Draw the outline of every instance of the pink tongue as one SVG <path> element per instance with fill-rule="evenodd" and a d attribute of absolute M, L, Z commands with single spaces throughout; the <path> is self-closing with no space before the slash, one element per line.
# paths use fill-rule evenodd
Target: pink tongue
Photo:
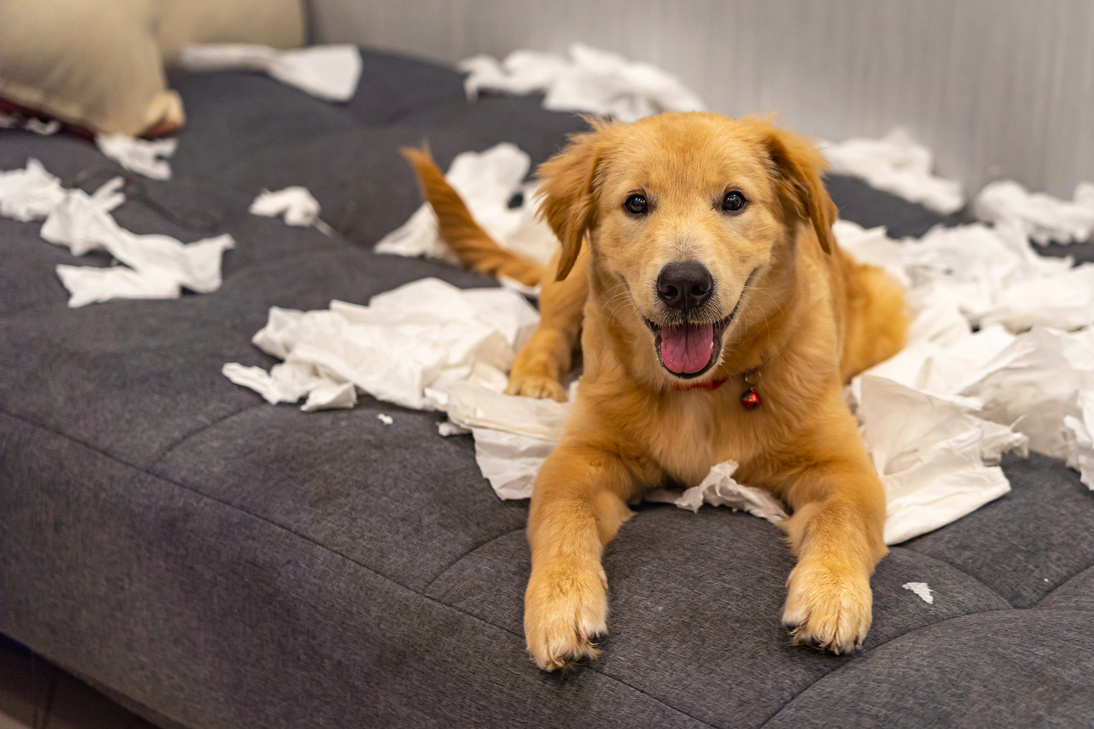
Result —
<path fill-rule="evenodd" d="M 689 374 L 701 371 L 709 362 L 712 356 L 713 334 L 713 323 L 689 324 L 664 327 L 661 332 L 661 360 L 665 367 L 676 374 Z"/>

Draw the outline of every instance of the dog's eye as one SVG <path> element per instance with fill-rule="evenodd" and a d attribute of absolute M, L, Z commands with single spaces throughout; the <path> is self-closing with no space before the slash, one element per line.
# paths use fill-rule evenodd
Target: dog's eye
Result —
<path fill-rule="evenodd" d="M 739 191 L 730 191 L 725 194 L 722 203 L 722 210 L 729 212 L 737 212 L 743 209 L 748 201 L 744 197 Z"/>
<path fill-rule="evenodd" d="M 624 203 L 624 208 L 630 213 L 634 215 L 645 215 L 648 211 L 648 204 L 647 200 L 643 195 L 637 194 L 633 194 L 628 197 Z"/>

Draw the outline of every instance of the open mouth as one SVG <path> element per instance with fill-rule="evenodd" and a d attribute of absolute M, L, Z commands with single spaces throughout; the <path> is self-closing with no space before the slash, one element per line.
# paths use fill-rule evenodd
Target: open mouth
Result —
<path fill-rule="evenodd" d="M 690 379 L 701 376 L 717 363 L 722 347 L 722 336 L 736 311 L 718 322 L 688 322 L 661 326 L 645 318 L 645 322 L 655 336 L 655 345 L 661 365 L 672 374 L 683 379 Z"/>

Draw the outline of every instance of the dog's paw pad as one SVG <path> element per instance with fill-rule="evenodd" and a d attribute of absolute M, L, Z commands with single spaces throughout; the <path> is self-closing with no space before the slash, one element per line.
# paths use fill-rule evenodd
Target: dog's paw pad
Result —
<path fill-rule="evenodd" d="M 598 574 L 594 572 L 587 576 L 565 581 L 531 580 L 526 596 L 525 613 L 525 631 L 529 655 L 539 667 L 548 671 L 571 667 L 578 662 L 595 659 L 599 654 L 596 640 L 607 633 L 607 597 Z"/>
<path fill-rule="evenodd" d="M 511 378 L 505 392 L 510 395 L 529 397 L 537 399 L 551 399 L 564 403 L 567 399 L 566 392 L 558 381 L 549 377 L 534 375 Z"/>
<path fill-rule="evenodd" d="M 841 655 L 860 649 L 870 626 L 872 617 L 872 600 L 868 577 L 841 575 L 817 566 L 803 570 L 800 566 L 794 570 L 788 583 L 789 590 L 782 623 L 790 632 L 790 640 L 793 645 L 803 645 Z"/>

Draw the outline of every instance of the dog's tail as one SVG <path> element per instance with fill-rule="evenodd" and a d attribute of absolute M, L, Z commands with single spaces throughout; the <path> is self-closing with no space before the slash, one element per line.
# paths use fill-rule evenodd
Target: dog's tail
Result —
<path fill-rule="evenodd" d="M 528 286 L 538 285 L 545 275 L 543 267 L 501 246 L 476 222 L 462 199 L 445 179 L 443 174 L 434 162 L 428 148 L 419 149 L 405 148 L 400 151 L 415 171 L 424 197 L 431 205 L 438 219 L 440 236 L 464 266 L 493 278 L 508 277 Z"/>

